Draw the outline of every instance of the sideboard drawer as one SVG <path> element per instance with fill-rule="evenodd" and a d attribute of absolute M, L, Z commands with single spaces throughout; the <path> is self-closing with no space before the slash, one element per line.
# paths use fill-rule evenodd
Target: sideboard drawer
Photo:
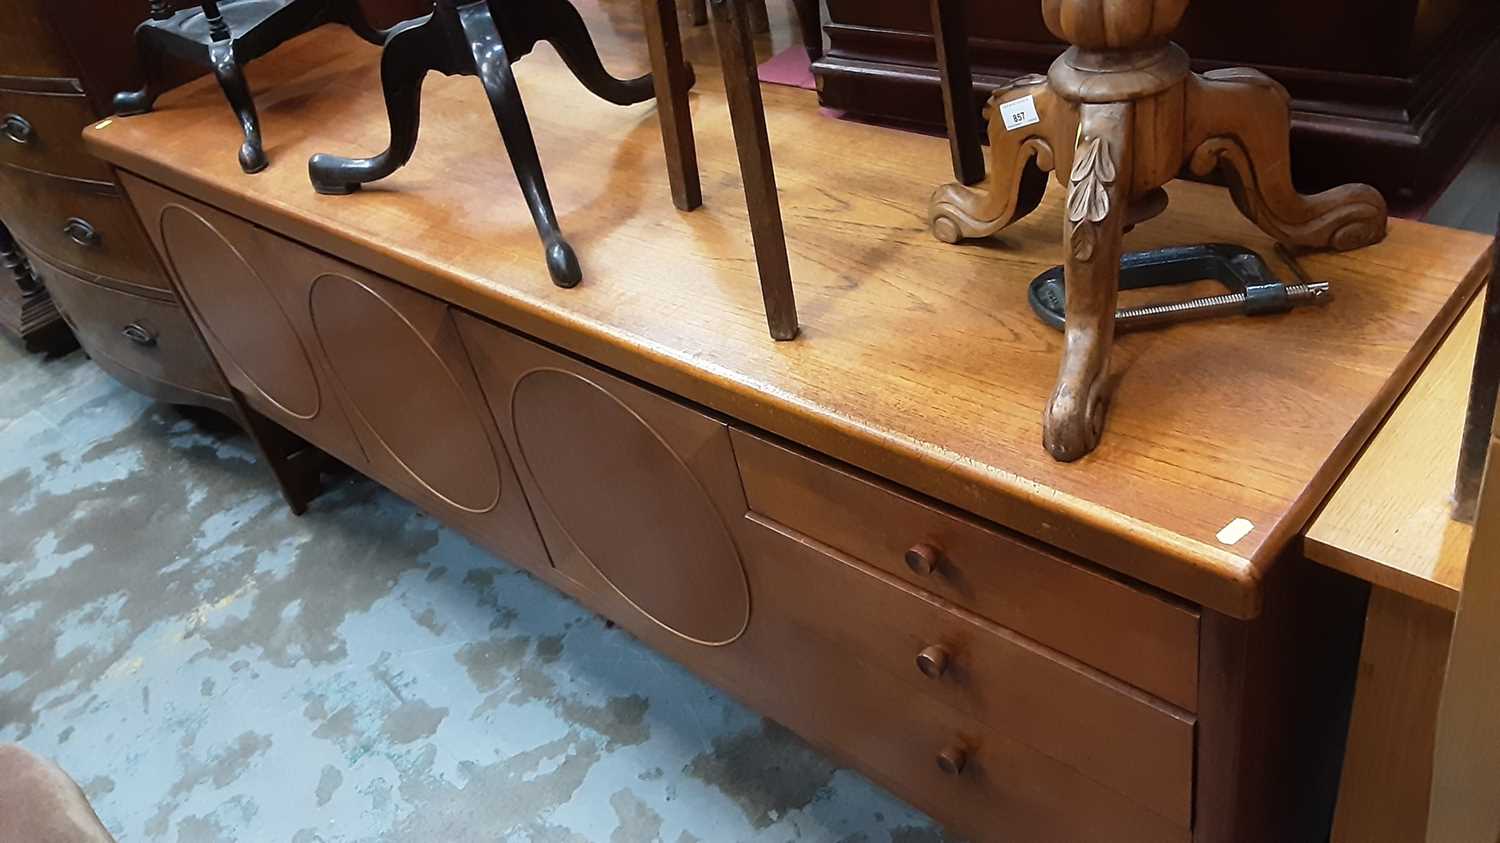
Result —
<path fill-rule="evenodd" d="M 1028 539 L 999 532 L 919 500 L 883 482 L 869 479 L 740 429 L 734 429 L 734 444 L 750 509 L 899 578 L 1190 711 L 1197 710 L 1198 615 L 1195 610 L 1065 558 Z"/>
<path fill-rule="evenodd" d="M 927 695 L 967 714 L 990 729 L 1039 750 L 1181 825 L 1191 822 L 1194 717 L 1153 700 L 1101 674 L 843 556 L 762 517 L 750 514 L 746 554 L 757 568 L 757 593 L 778 603 L 825 639 L 837 643 L 846 655 L 880 671 L 910 695 Z"/>
<path fill-rule="evenodd" d="M 32 262 L 88 353 L 153 380 L 212 396 L 227 397 L 226 388 L 208 352 L 190 322 L 186 313 L 172 302 L 135 295 L 86 281 L 48 263 L 44 258 L 32 258 Z"/>
<path fill-rule="evenodd" d="M 172 290 L 131 206 L 114 184 L 32 173 L 11 168 L 0 168 L 0 209 L 10 230 L 27 249 L 48 259 L 51 263 L 77 270 L 79 275 L 100 276 L 113 286 L 138 287 L 161 291 Z"/>
<path fill-rule="evenodd" d="M 87 98 L 81 95 L 26 93 L 0 89 L 0 162 L 44 173 L 100 181 L 113 181 L 112 167 L 84 150 L 81 135 L 83 128 L 93 121 L 94 114 Z"/>

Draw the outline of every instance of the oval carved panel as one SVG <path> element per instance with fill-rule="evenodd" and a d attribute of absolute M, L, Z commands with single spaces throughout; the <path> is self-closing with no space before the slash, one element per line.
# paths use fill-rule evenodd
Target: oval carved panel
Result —
<path fill-rule="evenodd" d="M 510 407 L 520 456 L 560 525 L 595 570 L 626 600 L 662 627 L 695 643 L 716 646 L 731 643 L 744 632 L 750 617 L 750 595 L 743 563 L 717 508 L 684 460 L 650 424 L 604 387 L 578 374 L 555 369 L 538 369 L 523 375 L 514 388 Z"/>
<path fill-rule="evenodd" d="M 329 273 L 316 278 L 309 293 L 315 331 L 337 382 L 349 398 L 350 410 L 365 423 L 387 453 L 423 488 L 451 506 L 472 513 L 490 512 L 498 505 L 502 489 L 498 460 L 479 413 L 440 354 L 395 305 L 370 286 L 347 276 Z"/>
<path fill-rule="evenodd" d="M 166 258 L 174 270 L 186 296 L 200 316 L 205 331 L 249 384 L 277 407 L 295 418 L 308 420 L 318 415 L 322 399 L 311 359 L 285 311 L 264 280 L 233 244 L 210 222 L 189 208 L 174 204 L 164 207 L 158 218 Z"/>

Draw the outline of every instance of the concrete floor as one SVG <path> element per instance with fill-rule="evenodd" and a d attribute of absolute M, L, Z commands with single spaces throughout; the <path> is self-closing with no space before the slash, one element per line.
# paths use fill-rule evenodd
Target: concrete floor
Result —
<path fill-rule="evenodd" d="M 714 690 L 517 569 L 494 559 L 366 480 L 346 480 L 299 519 L 289 514 L 245 438 L 226 425 L 195 420 L 119 386 L 78 353 L 49 362 L 0 339 L 0 736 L 56 760 L 82 784 L 107 827 L 122 841 L 612 841 L 853 841 L 919 843 L 944 839 L 925 817 Z"/>

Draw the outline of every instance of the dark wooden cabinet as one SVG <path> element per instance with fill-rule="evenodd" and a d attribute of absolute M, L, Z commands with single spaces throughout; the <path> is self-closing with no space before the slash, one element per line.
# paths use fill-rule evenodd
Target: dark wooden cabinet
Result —
<path fill-rule="evenodd" d="M 1174 39 L 1186 48 L 1197 70 L 1240 65 L 1254 65 L 1286 86 L 1294 99 L 1293 159 L 1297 183 L 1306 192 L 1356 180 L 1376 185 L 1393 203 L 1409 205 L 1425 200 L 1441 187 L 1500 109 L 1500 4 L 1485 0 L 1258 0 L 1254 2 L 1197 2 L 1190 7 Z M 823 105 L 864 115 L 934 126 L 944 122 L 927 3 L 904 0 L 827 0 L 827 53 L 813 65 Z M 1038 0 L 968 0 L 978 108 L 992 88 L 1022 74 L 1043 73 L 1063 48 L 1046 30 Z"/>

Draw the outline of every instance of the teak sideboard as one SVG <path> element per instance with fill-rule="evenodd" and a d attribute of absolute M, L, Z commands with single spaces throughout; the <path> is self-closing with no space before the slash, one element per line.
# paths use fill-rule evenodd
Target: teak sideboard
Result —
<path fill-rule="evenodd" d="M 387 141 L 375 51 L 339 28 L 321 28 L 256 64 L 257 99 L 277 166 L 246 177 L 229 154 L 238 130 L 215 89 L 199 81 L 164 98 L 156 114 L 96 123 L 85 140 L 120 176 L 196 325 L 237 396 L 261 415 L 391 488 L 975 840 L 1279 840 L 1282 827 L 1319 822 L 1307 777 L 1338 762 L 1317 744 L 1339 706 L 1314 686 L 1354 656 L 1344 641 L 1364 606 L 1339 575 L 1303 562 L 1291 548 L 1302 526 L 1484 278 L 1486 238 L 1396 221 L 1385 244 L 1357 253 L 1303 258 L 1306 271 L 1335 285 L 1334 305 L 1277 317 L 1200 324 L 1124 337 L 1110 437 L 1079 464 L 1058 465 L 1042 450 L 1040 424 L 1062 340 L 1026 309 L 1024 283 L 1055 262 L 1060 196 L 991 245 L 945 246 L 926 234 L 925 199 L 950 166 L 943 140 L 824 119 L 808 91 L 764 91 L 804 332 L 797 342 L 771 343 L 766 333 L 727 113 L 711 61 L 701 63 L 693 102 L 706 208 L 686 215 L 672 209 L 656 116 L 650 104 L 624 110 L 580 96 L 562 63 L 543 50 L 519 74 L 560 216 L 589 275 L 578 290 L 556 289 L 539 260 L 524 205 L 473 84 L 433 77 L 424 92 L 425 137 L 411 164 L 388 182 L 351 197 L 315 196 L 299 163 L 318 151 L 378 151 Z M 1166 214 L 1131 235 L 1130 248 L 1225 239 L 1272 251 L 1216 188 L 1181 183 Z M 621 73 L 645 68 L 644 48 L 616 6 L 587 10 L 606 60 Z"/>

